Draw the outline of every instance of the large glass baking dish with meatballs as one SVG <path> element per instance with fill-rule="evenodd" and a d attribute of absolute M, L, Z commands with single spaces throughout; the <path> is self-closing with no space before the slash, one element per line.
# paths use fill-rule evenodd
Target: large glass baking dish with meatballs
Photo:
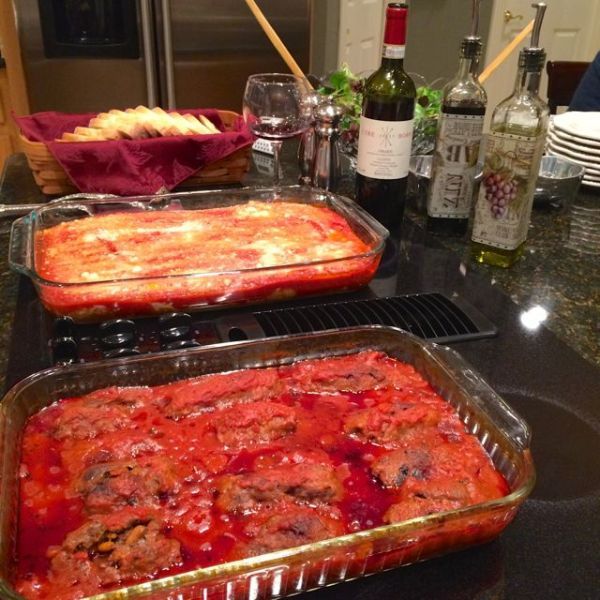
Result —
<path fill-rule="evenodd" d="M 368 284 L 378 267 L 388 232 L 351 200 L 325 191 L 299 186 L 288 186 L 277 190 L 252 188 L 193 192 L 126 198 L 79 194 L 74 198 L 51 203 L 16 221 L 12 226 L 9 262 L 13 268 L 31 278 L 45 307 L 54 314 L 69 316 L 82 323 L 119 316 L 137 316 L 289 299 L 301 296 L 353 290 Z"/>
<path fill-rule="evenodd" d="M 98 598 L 200 598 L 237 600 L 279 598 L 426 559 L 493 539 L 509 524 L 534 485 L 534 469 L 529 450 L 529 432 L 527 426 L 453 350 L 422 341 L 398 329 L 374 326 L 227 344 L 50 369 L 27 378 L 9 391 L 0 405 L 0 594 L 6 598 L 39 597 L 81 597 L 81 580 L 88 595 L 93 577 L 99 581 Z M 165 434 L 170 445 L 180 449 L 180 468 L 187 469 L 182 494 L 172 495 L 174 471 L 157 448 L 166 445 Z M 97 445 L 103 431 L 115 432 L 126 413 L 135 424 L 105 447 Z M 55 505 L 65 474 L 74 468 L 85 468 L 75 486 Z M 465 483 L 456 467 L 465 460 L 478 474 L 478 481 Z M 208 528 L 221 532 L 209 542 L 193 545 L 193 535 Z M 206 444 L 199 464 L 190 457 L 197 439 Z M 417 441 L 431 431 L 438 442 L 424 450 Z M 60 454 L 44 443 L 48 438 L 65 442 Z M 496 489 L 487 500 L 476 500 L 479 488 Z M 161 512 L 182 519 L 161 527 Z M 46 571 L 53 580 L 50 589 L 35 575 Z M 445 481 L 432 473 L 441 464 L 447 470 Z M 85 517 L 83 526 L 75 505 L 83 500 Z M 128 461 L 118 460 L 119 449 L 127 448 Z M 211 419 L 211 431 L 201 429 L 202 419 Z M 485 462 L 470 452 L 475 443 Z M 212 452 L 210 439 L 226 452 Z M 338 419 L 342 429 L 337 438 L 333 426 Z M 184 568 L 195 560 L 202 568 Z M 54 519 L 55 527 L 45 526 L 45 519 Z"/>

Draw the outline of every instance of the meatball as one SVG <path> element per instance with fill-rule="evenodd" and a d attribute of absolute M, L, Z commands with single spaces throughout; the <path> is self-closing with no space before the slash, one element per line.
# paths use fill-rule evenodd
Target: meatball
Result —
<path fill-rule="evenodd" d="M 177 478 L 172 466 L 167 459 L 156 457 L 143 460 L 139 462 L 129 461 L 97 464 L 85 470 L 78 483 L 77 490 L 83 497 L 85 506 L 89 513 L 107 513 L 124 506 L 135 506 L 156 507 L 160 506 L 160 500 L 177 489 Z"/>
<path fill-rule="evenodd" d="M 90 407 L 79 406 L 75 407 L 68 407 L 56 422 L 56 425 L 52 433 L 54 437 L 60 440 L 71 438 L 82 440 L 94 438 L 101 434 L 113 432 L 127 427 L 131 422 L 127 415 L 122 412 L 119 408 L 109 406 L 103 407 Z"/>
<path fill-rule="evenodd" d="M 359 361 L 352 355 L 326 359 L 300 362 L 290 368 L 290 384 L 291 389 L 307 392 L 357 392 L 381 387 L 386 385 L 386 372 L 381 366 L 378 353 L 364 353 Z"/>
<path fill-rule="evenodd" d="M 383 516 L 384 522 L 397 522 L 440 512 L 454 510 L 472 504 L 466 484 L 450 479 L 436 479 L 430 480 L 424 479 L 407 481 L 403 490 L 406 494 L 406 498 L 402 502 L 392 505 Z"/>
<path fill-rule="evenodd" d="M 268 368 L 266 369 L 249 369 L 242 371 L 220 374 L 214 374 L 202 376 L 195 379 L 156 388 L 155 393 L 163 397 L 164 411 L 167 416 L 176 419 L 190 415 L 197 414 L 212 409 L 240 404 L 267 400 L 277 397 L 282 389 L 276 369 Z"/>
<path fill-rule="evenodd" d="M 344 529 L 340 522 L 321 515 L 311 508 L 292 505 L 286 505 L 278 514 L 258 515 L 252 517 L 249 523 L 244 529 L 244 533 L 253 540 L 242 549 L 243 556 L 255 556 L 266 553 L 311 543 L 344 534 Z"/>
<path fill-rule="evenodd" d="M 435 426 L 439 419 L 439 414 L 433 407 L 423 404 L 396 401 L 388 403 L 382 403 L 370 408 L 357 411 L 347 416 L 344 422 L 344 432 L 358 438 L 362 441 L 371 442 L 382 445 L 386 445 L 402 441 L 408 431 L 412 428 L 423 426 Z"/>
<path fill-rule="evenodd" d="M 454 510 L 462 506 L 459 502 L 444 498 L 434 499 L 426 499 L 418 497 L 412 497 L 400 503 L 392 505 L 385 513 L 383 519 L 385 523 L 393 523 L 442 512 Z"/>
<path fill-rule="evenodd" d="M 281 369 L 289 376 L 291 389 L 307 392 L 358 392 L 389 387 L 401 389 L 407 386 L 414 388 L 420 388 L 427 387 L 427 383 L 421 378 L 412 366 L 392 361 L 380 352 L 362 352 L 358 355 L 350 355 L 325 359 L 300 362 L 295 365 Z"/>
<path fill-rule="evenodd" d="M 272 402 L 254 402 L 254 403 L 230 408 L 215 414 L 212 421 L 217 437 L 226 447 L 238 449 L 261 444 L 271 442 L 296 431 L 297 418 L 294 409 L 288 406 Z"/>
<path fill-rule="evenodd" d="M 288 467 L 278 467 L 237 475 L 225 475 L 217 483 L 217 506 L 227 512 L 246 512 L 255 510 L 266 504 L 272 505 L 277 502 L 287 500 L 314 505 L 339 501 L 343 494 L 343 488 L 332 467 L 320 464 L 295 464 Z"/>
<path fill-rule="evenodd" d="M 429 455 L 425 450 L 408 448 L 407 450 L 403 448 L 385 453 L 373 462 L 371 466 L 371 471 L 381 482 L 384 486 L 392 488 L 402 486 L 405 481 L 408 477 L 412 477 L 416 479 L 423 479 L 431 464 L 431 459 Z"/>
<path fill-rule="evenodd" d="M 149 387 L 142 386 L 120 387 L 113 386 L 92 392 L 81 398 L 81 403 L 86 406 L 92 407 L 113 406 L 128 411 L 148 406 L 152 403 L 153 395 L 153 390 Z"/>
<path fill-rule="evenodd" d="M 50 569 L 49 578 L 56 587 L 65 590 L 75 584 L 94 586 L 114 584 L 126 579 L 137 579 L 151 575 L 162 569 L 181 563 L 180 545 L 178 541 L 168 538 L 162 533 L 160 524 L 154 519 L 141 517 L 134 514 L 119 514 L 112 516 L 94 517 L 76 530 L 67 535 L 61 546 L 49 547 Z"/>
<path fill-rule="evenodd" d="M 116 387 L 111 387 L 96 391 L 76 400 L 65 402 L 63 406 L 63 410 L 56 420 L 52 433 L 54 437 L 60 440 L 69 438 L 82 439 L 89 439 L 94 438 L 101 434 L 112 432 L 132 426 L 131 415 L 136 409 L 141 408 L 151 401 L 153 395 L 151 388 L 141 387 L 122 388 Z"/>

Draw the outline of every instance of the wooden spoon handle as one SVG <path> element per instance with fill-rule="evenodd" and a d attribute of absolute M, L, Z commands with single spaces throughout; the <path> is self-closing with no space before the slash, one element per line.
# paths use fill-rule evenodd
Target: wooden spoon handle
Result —
<path fill-rule="evenodd" d="M 302 70 L 284 44 L 254 0 L 245 0 L 252 13 L 275 48 L 290 70 L 294 74 L 305 79 L 310 87 L 312 87 Z"/>
<path fill-rule="evenodd" d="M 529 34 L 532 31 L 534 20 L 531 20 L 524 28 L 486 67 L 481 74 L 479 78 L 480 83 L 484 83 L 497 68 Z"/>

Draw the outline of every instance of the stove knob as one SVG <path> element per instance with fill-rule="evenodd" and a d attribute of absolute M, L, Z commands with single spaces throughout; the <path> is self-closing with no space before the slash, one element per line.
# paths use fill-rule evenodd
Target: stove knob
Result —
<path fill-rule="evenodd" d="M 51 344 L 53 361 L 54 364 L 70 364 L 76 362 L 78 358 L 78 350 L 76 341 L 71 337 L 62 337 L 53 339 Z"/>
<path fill-rule="evenodd" d="M 103 356 L 108 359 L 113 358 L 117 358 L 131 356 L 136 356 L 140 354 L 140 350 L 136 348 L 120 347 L 122 348 L 117 348 L 104 352 Z"/>
<path fill-rule="evenodd" d="M 99 328 L 100 331 L 99 336 L 101 345 L 106 349 L 129 347 L 134 344 L 136 337 L 136 327 L 133 321 L 126 319 L 115 319 L 102 323 Z"/>
<path fill-rule="evenodd" d="M 186 313 L 170 313 L 161 316 L 158 321 L 160 332 L 160 340 L 162 345 L 175 341 L 188 339 L 191 335 L 192 331 L 192 319 L 190 315 Z"/>
<path fill-rule="evenodd" d="M 74 322 L 72 318 L 67 316 L 63 316 L 56 319 L 54 321 L 52 329 L 54 339 L 55 338 L 72 338 L 74 334 Z"/>
<path fill-rule="evenodd" d="M 201 346 L 201 344 L 194 340 L 178 340 L 165 344 L 162 349 L 167 350 L 175 350 L 188 348 L 192 348 Z"/>

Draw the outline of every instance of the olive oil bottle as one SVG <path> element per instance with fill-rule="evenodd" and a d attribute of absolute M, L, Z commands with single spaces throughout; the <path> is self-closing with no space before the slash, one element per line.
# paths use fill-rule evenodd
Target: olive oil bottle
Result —
<path fill-rule="evenodd" d="M 472 205 L 479 152 L 482 135 L 487 99 L 486 93 L 478 79 L 479 61 L 482 50 L 481 39 L 478 35 L 479 11 L 480 0 L 473 0 L 471 32 L 461 43 L 459 65 L 457 75 L 443 88 L 442 107 L 437 129 L 435 151 L 433 156 L 432 177 L 427 200 L 427 230 L 434 234 L 454 236 L 462 236 L 466 234 Z"/>
<path fill-rule="evenodd" d="M 543 151 L 548 121 L 548 106 L 540 98 L 538 94 L 540 79 L 546 56 L 544 49 L 539 47 L 539 36 L 546 6 L 542 2 L 531 5 L 537 9 L 530 46 L 520 51 L 516 83 L 512 95 L 498 104 L 493 113 L 489 133 L 486 142 L 483 177 L 475 208 L 472 236 L 472 257 L 478 262 L 503 267 L 510 267 L 523 253 L 531 214 L 535 184 Z"/>

